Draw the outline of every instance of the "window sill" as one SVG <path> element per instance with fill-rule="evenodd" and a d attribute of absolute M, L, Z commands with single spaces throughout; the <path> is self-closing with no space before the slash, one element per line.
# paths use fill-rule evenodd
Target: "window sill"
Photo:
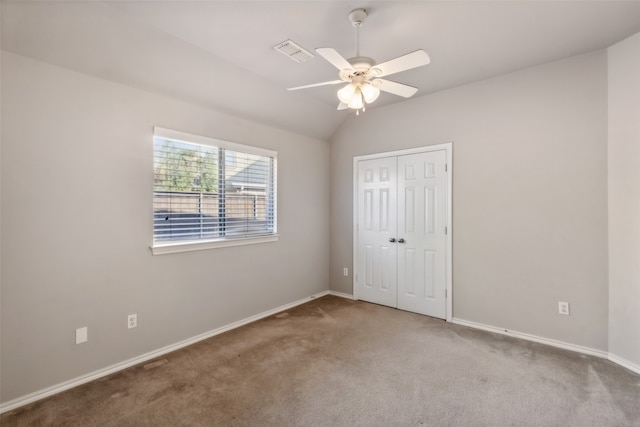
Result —
<path fill-rule="evenodd" d="M 268 236 L 222 240 L 200 241 L 189 241 L 158 244 L 151 246 L 152 255 L 158 255 L 193 251 L 236 246 L 249 245 L 272 242 L 278 241 L 279 235 L 270 235 Z"/>

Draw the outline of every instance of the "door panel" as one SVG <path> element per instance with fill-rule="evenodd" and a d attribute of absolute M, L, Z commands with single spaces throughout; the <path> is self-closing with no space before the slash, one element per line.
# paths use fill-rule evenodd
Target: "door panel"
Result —
<path fill-rule="evenodd" d="M 357 257 L 356 261 L 357 269 L 356 285 L 358 297 L 364 300 L 397 308 L 397 244 L 389 242 L 389 238 L 395 238 L 397 185 L 396 157 L 362 161 L 358 163 L 357 202 Z"/>
<path fill-rule="evenodd" d="M 403 239 L 405 243 L 398 243 L 398 308 L 441 318 L 446 318 L 445 274 L 446 238 L 445 232 L 446 218 L 446 189 L 447 183 L 445 167 L 446 159 L 446 152 L 442 150 L 398 157 L 398 240 Z"/>

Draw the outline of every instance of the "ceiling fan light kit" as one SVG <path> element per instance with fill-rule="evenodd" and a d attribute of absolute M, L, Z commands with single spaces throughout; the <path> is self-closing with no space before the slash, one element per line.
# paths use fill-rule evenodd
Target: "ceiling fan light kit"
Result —
<path fill-rule="evenodd" d="M 429 55 L 423 50 L 418 50 L 377 65 L 372 58 L 360 56 L 359 47 L 359 28 L 363 25 L 368 13 L 363 9 L 354 9 L 349 15 L 349 19 L 356 30 L 356 56 L 347 60 L 332 48 L 319 48 L 315 49 L 318 54 L 338 69 L 340 80 L 336 80 L 291 88 L 287 90 L 295 90 L 327 85 L 331 85 L 343 83 L 348 83 L 336 92 L 340 103 L 337 110 L 355 109 L 357 114 L 365 109 L 366 104 L 371 104 L 377 99 L 382 91 L 407 98 L 412 96 L 419 90 L 414 87 L 380 78 L 389 75 L 426 65 L 430 63 Z"/>
<path fill-rule="evenodd" d="M 378 97 L 381 91 L 371 83 L 373 82 L 365 82 L 360 84 L 348 84 L 338 91 L 337 95 L 342 104 L 346 104 L 348 108 L 357 110 L 357 115 L 361 108 L 364 112 L 365 104 L 373 103 Z"/>

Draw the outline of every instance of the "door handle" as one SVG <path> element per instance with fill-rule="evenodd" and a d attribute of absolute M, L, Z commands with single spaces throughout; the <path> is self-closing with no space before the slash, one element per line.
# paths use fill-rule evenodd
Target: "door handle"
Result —
<path fill-rule="evenodd" d="M 399 240 L 398 238 L 398 243 L 403 243 L 406 241 L 402 238 L 400 238 Z"/>
<path fill-rule="evenodd" d="M 389 238 L 389 242 L 393 243 L 394 242 L 397 240 L 394 238 Z"/>

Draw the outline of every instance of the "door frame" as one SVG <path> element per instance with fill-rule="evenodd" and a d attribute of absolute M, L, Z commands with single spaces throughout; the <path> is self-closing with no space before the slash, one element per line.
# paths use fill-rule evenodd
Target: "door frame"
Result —
<path fill-rule="evenodd" d="M 447 229 L 446 238 L 446 249 L 445 254 L 446 258 L 445 273 L 446 303 L 446 321 L 451 321 L 453 317 L 453 310 L 452 267 L 453 261 L 452 257 L 453 227 L 452 214 L 453 208 L 452 204 L 453 182 L 453 142 L 446 143 L 379 153 L 357 156 L 353 156 L 353 221 L 352 225 L 353 235 L 353 249 L 352 254 L 353 258 L 352 271 L 352 291 L 354 299 L 358 300 L 356 281 L 358 272 L 357 259 L 357 229 L 358 189 L 357 185 L 358 179 L 358 165 L 359 161 L 429 152 L 434 151 L 444 150 L 446 154 L 447 174 L 447 184 L 448 188 L 446 206 L 446 225 Z"/>

